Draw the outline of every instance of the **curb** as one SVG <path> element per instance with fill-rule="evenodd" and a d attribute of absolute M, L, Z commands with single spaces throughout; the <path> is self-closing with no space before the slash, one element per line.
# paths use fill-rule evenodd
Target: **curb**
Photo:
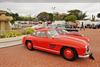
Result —
<path fill-rule="evenodd" d="M 24 35 L 22 36 L 17 37 L 5 38 L 0 38 L 0 43 L 12 42 L 21 40 L 23 37 L 24 36 L 26 36 Z"/>
<path fill-rule="evenodd" d="M 22 45 L 23 44 L 16 44 L 14 45 L 6 46 L 0 47 L 0 49 L 5 48 L 9 48 L 10 47 Z"/>
<path fill-rule="evenodd" d="M 11 42 L 22 40 L 20 39 L 16 40 L 14 40 L 8 41 L 0 42 L 0 43 L 4 43 Z"/>
<path fill-rule="evenodd" d="M 23 43 L 21 41 L 22 38 L 9 38 L 7 39 L 2 39 L 0 43 L 0 48 L 11 47 L 12 46 L 16 46 Z"/>

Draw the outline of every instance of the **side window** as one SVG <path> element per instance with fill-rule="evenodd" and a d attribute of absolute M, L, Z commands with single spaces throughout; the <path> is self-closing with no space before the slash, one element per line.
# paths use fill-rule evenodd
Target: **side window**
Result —
<path fill-rule="evenodd" d="M 46 37 L 46 33 L 44 32 L 37 32 L 37 36 L 40 37 Z"/>
<path fill-rule="evenodd" d="M 51 37 L 51 35 L 49 31 L 48 33 L 48 37 Z"/>

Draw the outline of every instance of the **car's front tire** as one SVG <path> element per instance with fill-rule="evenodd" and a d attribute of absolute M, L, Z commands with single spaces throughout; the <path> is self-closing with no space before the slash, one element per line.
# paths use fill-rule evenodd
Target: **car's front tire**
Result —
<path fill-rule="evenodd" d="M 33 50 L 33 45 L 31 41 L 26 41 L 26 46 L 28 50 Z"/>
<path fill-rule="evenodd" d="M 68 47 L 64 47 L 61 51 L 61 54 L 63 58 L 69 61 L 73 61 L 77 59 L 78 59 L 78 55 L 75 49 L 73 48 Z"/>

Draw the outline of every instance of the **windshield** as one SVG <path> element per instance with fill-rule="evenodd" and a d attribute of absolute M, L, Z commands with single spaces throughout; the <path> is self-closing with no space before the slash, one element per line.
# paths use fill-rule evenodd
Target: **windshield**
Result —
<path fill-rule="evenodd" d="M 62 30 L 58 30 L 56 31 L 60 34 L 65 34 L 70 32 L 63 30 Z"/>
<path fill-rule="evenodd" d="M 48 32 L 48 36 L 51 37 L 58 36 L 60 34 L 55 30 L 49 30 Z"/>
<path fill-rule="evenodd" d="M 60 28 L 65 29 L 65 25 L 63 24 L 53 24 L 49 27 L 56 28 Z"/>

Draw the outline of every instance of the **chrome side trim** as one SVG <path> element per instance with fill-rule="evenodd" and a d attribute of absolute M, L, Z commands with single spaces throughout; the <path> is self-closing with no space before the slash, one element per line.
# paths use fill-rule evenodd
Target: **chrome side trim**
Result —
<path fill-rule="evenodd" d="M 34 48 L 41 49 L 53 52 L 60 53 L 59 51 L 54 50 L 41 47 L 37 46 L 33 46 Z"/>

